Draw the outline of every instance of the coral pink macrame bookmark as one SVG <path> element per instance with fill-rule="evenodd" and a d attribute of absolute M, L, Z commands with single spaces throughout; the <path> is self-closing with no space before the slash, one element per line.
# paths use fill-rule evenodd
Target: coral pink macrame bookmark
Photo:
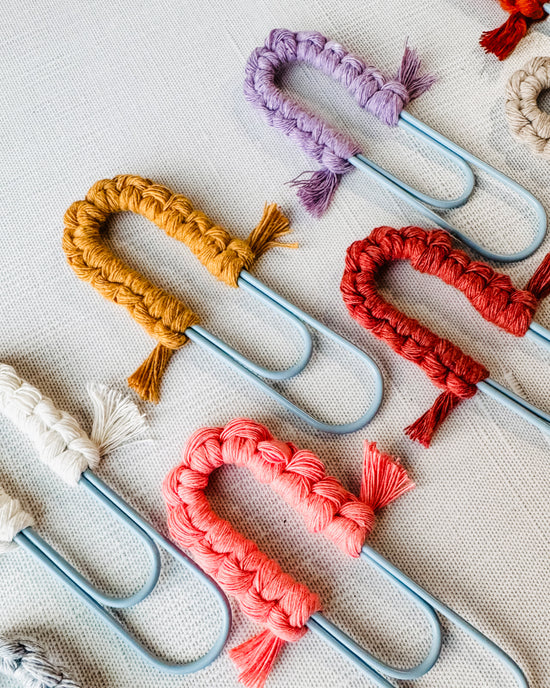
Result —
<path fill-rule="evenodd" d="M 301 514 L 309 531 L 323 534 L 349 556 L 358 557 L 365 541 L 374 527 L 375 512 L 414 487 L 405 470 L 391 457 L 378 451 L 374 443 L 365 443 L 363 474 L 360 499 L 347 491 L 336 478 L 327 475 L 323 463 L 315 454 L 274 438 L 267 428 L 251 420 L 235 419 L 224 428 L 204 428 L 192 434 L 183 453 L 183 462 L 170 472 L 164 481 L 163 493 L 168 509 L 168 524 L 171 535 L 177 543 L 191 550 L 197 563 L 229 594 L 236 598 L 245 614 L 265 627 L 264 631 L 231 651 L 231 656 L 241 672 L 239 678 L 247 688 L 262 688 L 285 641 L 298 641 L 307 631 L 306 623 L 321 607 L 319 598 L 280 569 L 279 565 L 258 549 L 256 544 L 242 535 L 212 511 L 205 493 L 211 473 L 224 464 L 246 466 L 260 482 L 268 484 L 291 506 Z"/>

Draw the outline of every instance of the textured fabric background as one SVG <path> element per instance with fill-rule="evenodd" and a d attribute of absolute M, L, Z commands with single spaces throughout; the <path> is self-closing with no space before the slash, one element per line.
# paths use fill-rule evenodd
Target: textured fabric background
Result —
<path fill-rule="evenodd" d="M 347 245 L 379 225 L 424 224 L 418 215 L 356 171 L 344 178 L 331 209 L 320 222 L 308 219 L 285 182 L 314 165 L 288 141 L 262 123 L 242 97 L 243 68 L 250 51 L 263 42 L 271 28 L 318 29 L 390 74 L 396 72 L 407 36 L 440 81 L 408 110 L 526 186 L 550 209 L 549 164 L 535 159 L 508 135 L 503 114 L 504 88 L 508 76 L 533 56 L 549 54 L 549 25 L 537 24 L 505 64 L 483 54 L 477 43 L 480 31 L 500 24 L 504 17 L 494 0 L 364 0 L 190 1 L 67 0 L 3 1 L 0 11 L 0 188 L 2 227 L 0 234 L 1 358 L 91 428 L 85 384 L 93 379 L 123 390 L 126 378 L 149 353 L 154 344 L 123 310 L 107 302 L 71 272 L 60 247 L 64 210 L 98 179 L 128 172 L 149 177 L 191 197 L 198 206 L 239 236 L 246 236 L 260 218 L 264 201 L 278 201 L 290 215 L 300 250 L 271 250 L 253 271 L 270 286 L 372 354 L 384 372 L 387 389 L 381 412 L 365 430 L 344 438 L 319 434 L 295 419 L 194 343 L 174 355 L 165 378 L 162 403 L 146 409 L 151 425 L 150 439 L 117 451 L 102 463 L 98 474 L 164 532 L 166 526 L 160 484 L 190 433 L 202 425 L 220 425 L 241 414 L 267 423 L 276 435 L 317 451 L 348 488 L 359 490 L 362 442 L 367 437 L 402 458 L 419 487 L 381 514 L 370 544 L 496 641 L 522 665 L 533 687 L 550 686 L 549 440 L 481 394 L 455 410 L 427 451 L 407 439 L 401 430 L 429 407 L 437 393 L 422 372 L 361 330 L 345 311 L 338 289 Z M 420 611 L 365 564 L 347 560 L 321 538 L 307 535 L 297 516 L 242 470 L 221 469 L 210 490 L 216 508 L 323 599 L 327 615 L 382 658 L 403 666 L 418 660 L 427 649 L 427 627 Z M 144 663 L 26 553 L 18 550 L 0 560 L 0 633 L 34 637 L 45 644 L 87 688 L 237 687 L 236 671 L 225 652 L 209 669 L 184 679 L 161 674 Z M 145 556 L 133 538 L 82 490 L 65 487 L 41 465 L 26 438 L 1 421 L 0 482 L 34 514 L 39 532 L 99 585 L 123 595 L 144 579 Z M 300 346 L 296 332 L 254 300 L 215 281 L 188 252 L 143 219 L 126 215 L 111 222 L 110 240 L 123 258 L 194 307 L 208 328 L 266 365 L 289 364 Z M 401 264 L 386 277 L 392 300 L 487 364 L 494 377 L 549 410 L 548 353 L 526 341 L 516 341 L 484 322 L 454 290 Z M 361 113 L 350 96 L 323 75 L 296 66 L 285 77 L 285 86 L 361 142 L 369 156 L 436 195 L 453 194 L 461 187 L 458 175 L 402 131 L 389 131 Z M 161 586 L 138 610 L 121 614 L 131 631 L 169 659 L 189 660 L 208 649 L 218 630 L 217 608 L 197 581 L 167 559 Z M 353 418 L 368 400 L 371 380 L 357 363 L 321 340 L 311 371 L 282 388 L 310 409 L 334 421 Z M 509 251 L 529 241 L 531 217 L 522 204 L 483 176 L 469 205 L 449 215 L 486 244 Z M 285 647 L 267 686 L 354 688 L 370 684 L 355 668 L 310 633 L 296 645 Z M 442 660 L 417 686 L 514 686 L 487 653 L 446 624 Z M 543 257 L 543 250 L 530 260 L 503 268 L 522 286 Z M 236 609 L 230 647 L 259 631 Z M 550 325 L 549 305 L 538 314 L 539 322 Z"/>

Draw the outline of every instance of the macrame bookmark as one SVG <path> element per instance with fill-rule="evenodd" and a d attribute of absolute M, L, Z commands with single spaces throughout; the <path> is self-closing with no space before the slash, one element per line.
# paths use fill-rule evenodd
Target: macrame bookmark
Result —
<path fill-rule="evenodd" d="M 435 432 L 452 410 L 464 399 L 473 397 L 477 391 L 477 383 L 489 377 L 489 371 L 449 341 L 438 336 L 415 320 L 408 317 L 385 300 L 379 293 L 377 280 L 385 265 L 398 260 L 406 260 L 419 272 L 436 276 L 463 293 L 478 312 L 487 320 L 517 337 L 524 336 L 532 321 L 539 302 L 550 293 L 550 253 L 546 256 L 524 290 L 516 289 L 507 275 L 495 271 L 487 264 L 472 260 L 465 252 L 452 247 L 451 235 L 441 230 L 427 231 L 417 227 L 406 227 L 399 230 L 389 227 L 378 227 L 366 239 L 354 242 L 347 250 L 345 269 L 341 284 L 343 298 L 350 314 L 360 325 L 388 343 L 393 350 L 422 368 L 437 387 L 443 390 L 431 408 L 405 431 L 408 436 L 428 447 Z"/>
<path fill-rule="evenodd" d="M 182 463 L 170 472 L 164 481 L 163 494 L 167 504 L 169 531 L 176 542 L 192 551 L 198 564 L 217 581 L 226 592 L 236 598 L 245 614 L 266 627 L 263 632 L 229 652 L 241 672 L 239 678 L 247 688 L 262 688 L 277 657 L 285 642 L 295 642 L 305 635 L 307 620 L 322 607 L 319 598 L 280 569 L 279 565 L 212 511 L 205 493 L 211 473 L 224 464 L 246 466 L 261 483 L 269 484 L 285 501 L 302 515 L 309 531 L 323 534 L 346 554 L 356 558 L 374 526 L 375 512 L 414 487 L 403 468 L 391 457 L 378 451 L 374 443 L 365 443 L 363 474 L 360 499 L 347 491 L 335 477 L 327 476 L 324 465 L 315 454 L 274 438 L 267 428 L 251 420 L 235 419 L 224 428 L 203 428 L 192 435 L 184 450 Z"/>
<path fill-rule="evenodd" d="M 420 73 L 421 65 L 417 52 L 406 46 L 399 70 L 394 78 L 385 77 L 377 68 L 370 66 L 359 57 L 349 52 L 340 44 L 314 31 L 293 32 L 286 29 L 276 29 L 271 31 L 263 47 L 255 49 L 247 61 L 244 93 L 247 100 L 256 108 L 267 123 L 296 142 L 305 153 L 320 164 L 321 169 L 301 174 L 291 183 L 298 188 L 299 200 L 312 216 L 319 217 L 326 211 L 342 176 L 354 168 L 348 159 L 361 151 L 350 139 L 304 108 L 282 91 L 276 83 L 277 76 L 289 64 L 300 62 L 316 68 L 340 82 L 353 95 L 360 107 L 374 115 L 389 126 L 397 125 L 401 111 L 413 100 L 426 91 L 435 81 L 434 76 Z"/>
<path fill-rule="evenodd" d="M 142 215 L 153 222 L 170 236 L 186 244 L 206 268 L 216 277 L 230 286 L 235 287 L 241 270 L 250 268 L 263 253 L 274 246 L 295 246 L 295 244 L 281 244 L 278 239 L 289 232 L 289 223 L 276 204 L 266 205 L 260 222 L 246 240 L 233 237 L 192 205 L 189 199 L 147 179 L 129 175 L 120 175 L 114 178 L 98 181 L 89 191 L 84 201 L 75 202 L 66 212 L 63 245 L 69 263 L 79 278 L 88 282 L 109 300 L 124 306 L 130 314 L 158 343 L 148 358 L 128 379 L 128 383 L 143 399 L 157 403 L 160 397 L 161 380 L 174 351 L 183 347 L 188 340 L 184 330 L 200 321 L 198 316 L 175 297 L 150 282 L 115 256 L 105 244 L 102 236 L 108 217 L 114 213 L 129 211 Z"/>

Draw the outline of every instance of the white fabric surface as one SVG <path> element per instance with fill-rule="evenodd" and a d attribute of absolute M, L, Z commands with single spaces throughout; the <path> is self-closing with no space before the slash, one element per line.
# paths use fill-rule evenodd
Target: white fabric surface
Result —
<path fill-rule="evenodd" d="M 286 297 L 372 353 L 384 372 L 387 388 L 382 410 L 365 430 L 346 437 L 318 435 L 193 343 L 174 355 L 165 377 L 161 404 L 147 407 L 152 439 L 121 449 L 100 464 L 99 475 L 160 529 L 166 530 L 160 484 L 192 430 L 243 415 L 267 423 L 276 435 L 317 451 L 348 488 L 359 490 L 362 440 L 368 438 L 401 457 L 419 486 L 381 515 L 370 543 L 404 571 L 494 639 L 522 665 L 533 687 L 550 686 L 549 443 L 539 432 L 480 394 L 451 414 L 428 451 L 408 440 L 401 430 L 429 407 L 437 393 L 424 374 L 365 332 L 348 316 L 338 290 L 347 245 L 379 225 L 424 224 L 419 216 L 356 171 L 344 179 L 330 211 L 319 222 L 308 218 L 285 182 L 315 165 L 280 134 L 268 128 L 242 98 L 245 59 L 273 27 L 320 30 L 391 74 L 397 70 L 406 36 L 440 81 L 408 110 L 522 183 L 550 209 L 549 167 L 512 139 L 504 124 L 504 86 L 510 74 L 534 56 L 550 52 L 549 26 L 538 23 L 505 64 L 483 54 L 477 43 L 481 30 L 497 26 L 504 18 L 495 0 L 384 0 L 161 1 L 93 0 L 88 3 L 4 0 L 0 9 L 1 227 L 0 244 L 1 358 L 91 429 L 91 413 L 85 383 L 96 380 L 123 391 L 126 378 L 149 353 L 154 343 L 127 315 L 74 276 L 60 248 L 64 211 L 98 179 L 125 172 L 145 175 L 191 197 L 197 206 L 241 237 L 256 225 L 266 200 L 279 202 L 290 215 L 299 250 L 272 249 L 253 272 Z M 242 470 L 222 469 L 210 490 L 215 507 L 322 598 L 328 616 L 377 654 L 396 664 L 413 664 L 427 648 L 427 629 L 420 613 L 366 565 L 347 560 L 321 537 L 307 535 L 298 517 Z M 76 680 L 90 688 L 171 688 L 177 686 L 235 688 L 238 675 L 226 652 L 207 670 L 184 679 L 159 673 L 141 661 L 28 554 L 20 550 L 0 558 L 0 633 L 34 637 L 62 660 Z M 145 556 L 129 535 L 80 488 L 70 489 L 40 464 L 29 442 L 5 420 L 0 422 L 0 482 L 34 516 L 39 532 L 99 585 L 122 594 L 144 579 Z M 111 223 L 110 239 L 122 257 L 190 304 L 202 316 L 202 324 L 268 365 L 289 364 L 300 343 L 284 323 L 246 295 L 216 282 L 187 251 L 141 218 L 123 215 Z M 483 321 L 458 293 L 404 265 L 393 268 L 387 280 L 393 300 L 485 363 L 495 377 L 549 410 L 548 353 L 527 341 L 517 341 Z M 321 74 L 297 67 L 286 76 L 285 85 L 363 143 L 371 157 L 434 193 L 457 193 L 459 179 L 402 132 L 389 131 L 361 113 L 350 96 Z M 189 660 L 209 648 L 217 631 L 217 609 L 198 583 L 167 560 L 161 587 L 135 611 L 122 613 L 130 629 L 169 659 Z M 321 342 L 315 368 L 287 387 L 309 408 L 335 420 L 353 418 L 368 398 L 369 377 L 338 350 Z M 267 686 L 347 688 L 370 685 L 358 670 L 311 634 L 282 652 Z M 530 216 L 519 203 L 481 176 L 480 187 L 469 205 L 450 214 L 464 228 L 494 247 L 511 250 L 528 242 Z M 437 666 L 416 686 L 514 686 L 485 651 L 445 624 L 445 646 Z M 260 630 L 236 609 L 229 648 Z M 524 286 L 545 252 L 504 270 Z M 550 326 L 550 306 L 544 306 L 536 319 Z"/>

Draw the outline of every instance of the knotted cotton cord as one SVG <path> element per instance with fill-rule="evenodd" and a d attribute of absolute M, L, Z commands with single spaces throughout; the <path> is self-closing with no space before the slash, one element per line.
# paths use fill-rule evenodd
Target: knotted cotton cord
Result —
<path fill-rule="evenodd" d="M 349 52 L 340 44 L 314 31 L 293 32 L 286 29 L 276 29 L 271 31 L 263 47 L 256 48 L 247 61 L 244 88 L 245 98 L 257 109 L 268 124 L 281 131 L 298 144 L 303 151 L 321 165 L 321 169 L 310 173 L 309 177 L 300 176 L 292 183 L 299 188 L 298 197 L 306 209 L 315 217 L 319 217 L 327 209 L 342 176 L 354 168 L 348 159 L 361 151 L 355 143 L 315 115 L 309 112 L 283 92 L 276 83 L 277 75 L 289 64 L 301 62 L 316 68 L 339 81 L 354 96 L 360 107 L 373 114 L 388 126 L 395 126 L 404 107 L 427 90 L 436 81 L 432 75 L 419 75 L 421 64 L 415 51 L 406 47 L 399 71 L 394 78 L 385 77 L 377 68 L 369 66 L 359 57 Z"/>
<path fill-rule="evenodd" d="M 85 200 L 73 203 L 66 213 L 63 246 L 69 263 L 79 278 L 89 283 L 109 300 L 124 306 L 130 314 L 158 343 L 152 353 L 127 381 L 147 401 L 159 402 L 161 378 L 174 351 L 184 346 L 188 339 L 185 332 L 190 326 L 198 324 L 199 317 L 175 297 L 150 282 L 115 256 L 105 244 L 102 235 L 109 216 L 114 213 L 129 211 L 142 215 L 153 222 L 170 236 L 186 244 L 213 275 L 230 286 L 236 287 L 240 272 L 251 267 L 262 254 L 273 246 L 295 246 L 295 244 L 282 244 L 277 240 L 290 231 L 288 220 L 275 204 L 266 205 L 262 219 L 246 240 L 234 237 L 194 207 L 189 199 L 147 179 L 130 175 L 120 175 L 114 178 L 98 181 L 89 191 Z"/>
<path fill-rule="evenodd" d="M 489 371 L 449 341 L 438 336 L 415 320 L 403 314 L 380 295 L 377 284 L 378 277 L 385 265 L 398 260 L 408 260 L 414 269 L 437 277 L 460 290 L 483 317 L 511 334 L 520 337 L 526 334 L 540 300 L 550 293 L 550 253 L 546 256 L 524 290 L 516 289 L 508 276 L 497 272 L 485 263 L 474 261 L 463 251 L 453 248 L 451 236 L 442 230 L 427 231 L 418 227 L 406 227 L 399 230 L 389 227 L 378 227 L 364 240 L 354 242 L 347 250 L 345 269 L 341 284 L 343 298 L 351 316 L 365 328 L 388 343 L 393 350 L 422 368 L 434 384 L 444 391 L 429 410 L 405 431 L 411 437 L 428 447 L 436 429 L 462 400 L 474 396 L 477 391 L 477 383 L 489 376 Z"/>
<path fill-rule="evenodd" d="M 18 376 L 13 367 L 0 362 L 0 412 L 8 418 L 31 439 L 38 451 L 40 460 L 70 485 L 76 485 L 85 470 L 94 468 L 98 465 L 101 455 L 139 436 L 146 428 L 145 419 L 134 404 L 118 393 L 111 391 L 99 384 L 90 385 L 89 391 L 94 407 L 94 426 L 91 439 L 86 433 L 75 418 L 66 412 L 57 408 L 52 400 L 45 396 L 35 387 Z"/>
<path fill-rule="evenodd" d="M 525 35 L 532 24 L 543 20 L 548 16 L 543 8 L 546 0 L 499 0 L 502 9 L 510 15 L 504 24 L 493 30 L 483 32 L 480 40 L 480 44 L 486 52 L 495 54 L 499 60 L 504 60 L 510 55 Z"/>
<path fill-rule="evenodd" d="M 236 598 L 245 614 L 266 627 L 265 631 L 231 651 L 232 658 L 241 670 L 240 679 L 247 687 L 262 688 L 284 641 L 298 641 L 307 631 L 306 622 L 320 607 L 319 598 L 280 569 L 279 565 L 258 549 L 257 545 L 243 536 L 212 511 L 205 493 L 211 473 L 224 464 L 246 466 L 261 483 L 269 484 L 285 501 L 302 515 L 309 532 L 322 533 L 348 555 L 358 557 L 362 546 L 374 526 L 375 512 L 414 487 L 403 468 L 391 457 L 378 451 L 374 443 L 365 443 L 363 474 L 360 499 L 347 491 L 336 478 L 327 475 L 324 465 L 315 454 L 274 438 L 266 427 L 250 420 L 236 418 L 224 428 L 204 428 L 191 435 L 184 450 L 182 463 L 169 473 L 163 484 L 163 493 L 168 509 L 168 524 L 171 535 L 178 544 L 191 550 L 197 563 L 229 594 Z"/>
<path fill-rule="evenodd" d="M 5 492 L 0 485 L 0 554 L 7 552 L 17 546 L 13 541 L 16 535 L 24 529 L 33 525 L 34 523 L 32 516 L 25 511 L 18 500 L 13 498 Z"/>
<path fill-rule="evenodd" d="M 0 636 L 0 672 L 16 680 L 25 688 L 79 688 L 79 685 L 68 676 L 64 669 L 54 664 L 40 645 L 26 640 L 15 640 Z"/>
<path fill-rule="evenodd" d="M 521 69 L 516 71 L 510 78 L 507 85 L 505 111 L 509 127 L 512 134 L 517 140 L 524 144 L 536 155 L 546 159 L 550 159 L 550 114 L 541 110 L 537 103 L 537 98 L 543 90 L 550 88 L 550 57 L 535 57 Z"/>

